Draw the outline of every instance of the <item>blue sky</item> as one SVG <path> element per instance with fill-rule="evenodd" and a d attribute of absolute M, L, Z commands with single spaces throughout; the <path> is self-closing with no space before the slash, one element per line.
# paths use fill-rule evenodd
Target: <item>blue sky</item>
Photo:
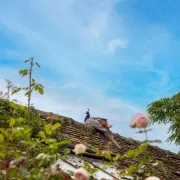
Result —
<path fill-rule="evenodd" d="M 180 5 L 180 1 L 174 0 L 164 0 L 163 2 L 154 0 L 102 0 L 104 1 L 94 0 L 85 1 L 81 0 L 52 0 L 10 1 L 0 0 L 0 85 L 3 90 L 5 86 L 3 78 L 11 79 L 16 85 L 23 85 L 27 82 L 18 76 L 18 70 L 24 67 L 23 61 L 32 56 L 41 64 L 41 69 L 37 69 L 34 74 L 37 80 L 45 86 L 45 93 L 43 97 L 34 94 L 33 101 L 36 107 L 46 111 L 50 111 L 68 116 L 82 122 L 86 108 L 90 108 L 93 116 L 98 116 L 107 117 L 113 126 L 113 131 L 125 136 L 141 140 L 142 136 L 137 134 L 129 128 L 129 123 L 131 116 L 138 112 L 145 112 L 147 104 L 162 97 L 170 96 L 179 91 L 180 75 L 179 69 L 180 65 L 179 57 L 180 45 L 180 29 L 179 20 L 180 14 L 179 10 Z M 168 126 L 159 125 L 154 127 L 154 131 L 148 135 L 151 139 L 156 138 L 163 140 L 163 142 L 160 146 L 175 152 L 179 151 L 177 146 L 167 144 L 164 140 L 168 137 L 167 131 Z M 17 96 L 23 104 L 27 101 L 22 95 Z"/>

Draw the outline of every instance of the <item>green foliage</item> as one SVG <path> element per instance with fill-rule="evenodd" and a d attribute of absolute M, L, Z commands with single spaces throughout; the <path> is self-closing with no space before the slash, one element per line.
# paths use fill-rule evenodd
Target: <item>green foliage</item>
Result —
<path fill-rule="evenodd" d="M 7 84 L 6 89 L 7 87 L 7 99 L 10 100 L 10 94 L 16 89 L 16 85 L 15 87 L 12 82 L 9 80 L 5 79 L 5 80 Z"/>
<path fill-rule="evenodd" d="M 4 140 L 4 135 L 2 134 L 0 134 L 0 142 L 1 144 Z"/>
<path fill-rule="evenodd" d="M 4 93 L 3 91 L 0 91 L 0 98 L 6 98 L 7 94 L 8 93 Z"/>
<path fill-rule="evenodd" d="M 37 132 L 37 135 L 33 137 L 32 135 L 33 129 L 28 123 L 27 119 L 22 117 L 12 117 L 6 120 L 9 122 L 9 127 L 6 128 L 2 127 L 0 129 L 0 143 L 1 141 L 0 148 L 0 179 L 35 179 L 39 180 L 44 179 L 49 179 L 52 174 L 48 170 L 49 166 L 56 162 L 57 158 L 61 158 L 61 156 L 66 153 L 66 149 L 64 147 L 69 141 L 58 141 L 52 138 L 52 134 L 60 128 L 61 124 L 57 123 L 53 124 L 45 124 L 41 131 Z"/>
<path fill-rule="evenodd" d="M 5 79 L 7 85 L 6 86 L 7 91 L 4 93 L 2 92 L 4 91 L 0 91 L 0 98 L 6 99 L 10 100 L 10 96 L 12 93 L 17 87 L 13 85 L 13 83 L 9 80 Z"/>
<path fill-rule="evenodd" d="M 28 98 L 28 112 L 30 116 L 31 104 L 31 99 L 32 93 L 33 91 L 37 91 L 39 94 L 43 95 L 44 91 L 43 89 L 44 87 L 40 84 L 35 82 L 35 80 L 36 79 L 32 78 L 33 73 L 32 75 L 34 65 L 35 65 L 40 68 L 40 65 L 36 62 L 34 62 L 34 58 L 33 57 L 25 61 L 25 63 L 29 62 L 30 64 L 29 69 L 27 69 L 19 70 L 19 74 L 23 77 L 28 75 L 29 81 L 29 83 L 27 87 L 21 88 L 20 87 L 15 89 L 14 90 L 12 93 L 13 94 L 17 93 L 22 90 L 26 91 L 25 92 L 25 96 L 29 97 Z"/>
<path fill-rule="evenodd" d="M 23 76 L 22 77 L 27 75 L 28 73 L 28 69 L 23 69 L 25 70 L 19 70 L 19 74 Z"/>
<path fill-rule="evenodd" d="M 41 118 L 34 114 L 31 114 L 30 119 L 30 121 L 27 120 L 28 116 L 28 111 L 26 107 L 15 103 L 13 102 L 9 102 L 9 101 L 4 99 L 0 99 L 0 127 L 8 128 L 9 126 L 12 127 L 16 124 L 17 127 L 19 124 L 28 125 L 31 127 L 32 127 L 32 136 L 36 136 L 38 132 L 42 130 L 43 126 L 43 122 L 41 119 Z"/>
<path fill-rule="evenodd" d="M 156 123 L 161 124 L 169 124 L 170 126 L 169 131 L 167 132 L 171 133 L 167 141 L 170 142 L 174 141 L 176 145 L 180 145 L 180 105 L 180 93 L 177 94 L 169 98 L 163 98 L 148 105 L 148 112 L 150 115 L 151 122 L 152 124 Z"/>
<path fill-rule="evenodd" d="M 85 161 L 84 164 L 84 170 L 85 168 L 88 173 L 89 171 L 89 174 L 93 175 L 93 174 L 99 170 L 100 169 L 92 167 L 89 163 Z"/>
<path fill-rule="evenodd" d="M 12 93 L 12 95 L 17 93 L 22 89 L 20 88 L 16 88 Z"/>

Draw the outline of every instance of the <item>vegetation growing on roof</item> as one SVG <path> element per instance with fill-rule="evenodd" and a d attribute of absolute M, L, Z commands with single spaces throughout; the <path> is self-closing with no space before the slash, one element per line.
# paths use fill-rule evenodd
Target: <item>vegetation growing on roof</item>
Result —
<path fill-rule="evenodd" d="M 40 117 L 34 114 L 31 114 L 30 119 L 29 121 L 28 118 L 28 111 L 26 107 L 21 105 L 14 102 L 10 102 L 10 101 L 4 99 L 0 99 L 0 127 L 8 128 L 9 126 L 9 120 L 11 123 L 12 127 L 13 127 L 16 121 L 18 122 L 19 120 L 21 123 L 21 125 L 27 125 L 31 127 L 32 129 L 32 135 L 33 137 L 37 135 L 39 131 L 41 131 L 43 128 L 43 124 L 44 124 Z"/>
<path fill-rule="evenodd" d="M 69 151 L 63 146 L 70 142 L 65 140 L 57 141 L 54 137 L 53 139 L 53 134 L 61 127 L 61 123 L 45 124 L 41 122 L 39 117 L 35 115 L 31 115 L 30 122 L 28 118 L 27 108 L 13 103 L 13 106 L 11 106 L 12 102 L 0 99 L 1 104 L 0 108 L 2 109 L 3 105 L 6 105 L 3 111 L 5 115 L 0 117 L 4 119 L 1 121 L 0 136 L 0 179 L 35 179 L 39 180 L 44 179 L 55 179 L 59 176 L 51 177 L 53 175 L 53 163 L 57 161 L 58 158 L 65 158 Z M 5 110 L 9 108 L 11 109 L 9 111 Z M 2 124 L 3 121 L 7 124 Z M 38 126 L 38 120 L 39 122 L 39 129 Z M 59 177 L 63 176 L 61 174 Z"/>
<path fill-rule="evenodd" d="M 136 159 L 140 154 L 143 158 L 135 164 L 132 164 L 125 170 L 118 169 L 119 177 L 131 176 L 135 179 L 141 180 L 155 174 L 152 172 L 148 172 L 147 164 L 151 164 L 154 166 L 158 166 L 158 162 L 153 159 L 145 152 L 150 144 L 158 141 L 149 141 L 147 138 L 147 133 L 151 129 L 147 129 L 148 119 L 142 116 L 138 116 L 133 119 L 133 128 L 137 127 L 142 129 L 137 133 L 145 134 L 145 141 L 136 149 L 131 149 L 122 155 L 118 154 L 114 157 L 109 147 L 104 147 L 104 151 L 100 151 L 99 149 L 95 149 L 96 155 L 100 155 L 110 161 L 108 163 L 104 163 L 103 167 L 98 167 L 92 168 L 85 160 L 84 166 L 76 171 L 72 177 L 69 175 L 64 175 L 57 164 L 57 159 L 66 159 L 70 151 L 64 146 L 71 142 L 61 137 L 59 129 L 63 128 L 60 122 L 61 116 L 53 118 L 55 121 L 52 120 L 52 115 L 49 115 L 47 122 L 43 122 L 37 113 L 31 108 L 31 97 L 33 90 L 37 91 L 41 94 L 43 94 L 43 85 L 35 83 L 35 79 L 32 79 L 32 69 L 34 65 L 34 60 L 31 58 L 25 62 L 30 62 L 30 69 L 20 70 L 20 74 L 23 76 L 29 75 L 29 86 L 25 88 L 17 88 L 12 94 L 16 93 L 22 89 L 27 91 L 25 95 L 28 97 L 28 107 L 12 102 L 7 99 L 0 99 L 0 166 L 0 179 L 27 179 L 31 180 L 34 179 L 38 180 L 47 179 L 45 180 L 56 179 L 74 178 L 77 180 L 84 178 L 83 180 L 94 179 L 93 174 L 100 169 L 106 169 L 108 165 L 115 166 L 118 161 L 130 158 Z M 83 145 L 77 145 L 74 150 L 78 155 L 86 152 L 86 147 Z M 35 64 L 39 67 L 39 64 Z"/>

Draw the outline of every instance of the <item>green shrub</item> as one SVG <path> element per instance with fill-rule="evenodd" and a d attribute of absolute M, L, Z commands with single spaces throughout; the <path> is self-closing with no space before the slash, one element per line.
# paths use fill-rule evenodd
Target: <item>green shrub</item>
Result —
<path fill-rule="evenodd" d="M 0 99 L 0 127 L 8 128 L 9 126 L 9 120 L 13 118 L 15 120 L 23 121 L 22 125 L 29 125 L 32 129 L 32 137 L 34 137 L 36 136 L 38 132 L 42 130 L 44 124 L 40 117 L 38 115 L 31 113 L 30 118 L 30 120 L 28 120 L 28 111 L 26 107 L 13 102 L 9 102 L 9 101 L 4 99 Z M 20 116 L 21 118 L 21 119 L 19 118 Z M 18 126 L 18 124 L 15 125 Z"/>

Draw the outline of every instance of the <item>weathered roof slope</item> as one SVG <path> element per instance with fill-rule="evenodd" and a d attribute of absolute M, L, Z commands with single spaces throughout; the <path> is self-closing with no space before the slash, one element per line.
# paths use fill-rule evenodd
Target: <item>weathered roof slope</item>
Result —
<path fill-rule="evenodd" d="M 103 150 L 106 145 L 107 147 L 108 141 L 108 140 L 98 133 L 93 130 L 93 129 L 88 127 L 84 124 L 76 121 L 71 118 L 64 117 L 64 116 L 57 115 L 50 113 L 46 113 L 41 111 L 37 111 L 48 121 L 49 120 L 53 122 L 54 121 L 60 121 L 62 125 L 62 127 L 60 131 L 61 134 L 70 138 L 73 143 L 73 144 L 82 143 L 86 145 L 89 148 L 97 147 L 98 149 Z M 163 172 L 163 169 L 156 166 L 156 167 L 149 165 L 148 170 L 151 170 L 163 180 L 180 180 L 180 156 L 176 154 L 166 150 L 164 150 L 156 146 L 150 146 L 148 149 L 148 153 L 155 159 L 160 161 L 164 164 L 165 168 Z M 128 138 L 121 136 L 118 134 L 114 133 L 114 137 L 117 142 L 119 143 L 122 148 L 118 149 L 116 146 L 112 145 L 112 149 L 113 153 L 118 153 L 122 155 L 128 151 L 128 150 L 137 148 L 140 144 L 141 142 Z M 126 160 L 121 160 L 119 168 L 123 169 L 137 162 L 139 160 L 128 159 Z"/>

